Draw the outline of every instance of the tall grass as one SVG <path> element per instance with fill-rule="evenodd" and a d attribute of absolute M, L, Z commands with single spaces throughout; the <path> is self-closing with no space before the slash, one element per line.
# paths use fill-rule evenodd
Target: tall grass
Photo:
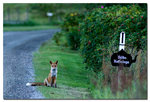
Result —
<path fill-rule="evenodd" d="M 147 99 L 147 51 L 141 50 L 137 51 L 136 48 L 126 47 L 126 52 L 132 55 L 132 59 L 137 53 L 138 55 L 136 62 L 131 65 L 131 67 L 124 67 L 123 70 L 119 71 L 118 72 L 118 67 L 113 67 L 110 62 L 111 55 L 112 55 L 115 51 L 116 53 L 118 48 L 115 47 L 110 45 L 110 49 L 112 49 L 108 51 L 109 53 L 109 55 L 107 55 L 103 56 L 103 60 L 102 71 L 97 74 L 96 74 L 93 72 L 89 78 L 90 78 L 90 81 L 93 86 L 93 87 L 91 90 L 92 94 L 94 99 Z"/>

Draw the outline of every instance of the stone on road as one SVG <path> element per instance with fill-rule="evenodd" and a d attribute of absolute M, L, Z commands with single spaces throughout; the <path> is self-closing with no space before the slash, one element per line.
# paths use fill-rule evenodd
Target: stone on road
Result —
<path fill-rule="evenodd" d="M 37 50 L 43 42 L 52 38 L 53 34 L 59 31 L 58 29 L 52 29 L 54 30 L 50 30 L 32 31 L 28 31 L 8 32 L 4 32 L 3 39 L 4 48 L 3 59 L 4 63 L 3 64 L 3 98 L 6 99 L 44 99 L 44 96 L 35 88 L 37 87 L 27 87 L 26 84 L 28 82 L 34 82 L 34 70 L 32 62 L 32 55 L 33 51 Z"/>

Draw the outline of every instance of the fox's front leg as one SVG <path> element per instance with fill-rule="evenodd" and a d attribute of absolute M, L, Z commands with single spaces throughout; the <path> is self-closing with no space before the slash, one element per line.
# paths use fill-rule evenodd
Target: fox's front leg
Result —
<path fill-rule="evenodd" d="M 56 82 L 56 78 L 55 76 L 54 81 L 55 88 L 57 88 Z"/>

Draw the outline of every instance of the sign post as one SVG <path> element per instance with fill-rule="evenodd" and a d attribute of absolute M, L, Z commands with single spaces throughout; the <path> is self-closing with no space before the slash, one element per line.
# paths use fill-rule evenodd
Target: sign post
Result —
<path fill-rule="evenodd" d="M 49 19 L 49 23 L 50 21 L 50 17 L 53 16 L 53 13 L 49 12 L 47 12 L 47 15 Z"/>
<path fill-rule="evenodd" d="M 123 76 L 124 75 L 123 70 L 123 63 L 119 63 L 118 70 L 118 90 L 122 91 L 121 84 L 122 86 L 121 81 L 121 76 Z M 124 51 L 125 47 L 125 32 L 121 32 L 120 35 L 120 40 L 119 47 L 119 51 Z M 118 59 L 123 60 L 127 59 L 126 58 L 125 56 L 120 56 L 122 55 L 118 56 Z M 120 60 L 120 62 L 121 62 L 121 61 Z"/>
<path fill-rule="evenodd" d="M 124 83 L 123 83 L 123 79 L 121 78 L 125 77 L 125 73 L 123 72 L 123 68 L 126 67 L 130 67 L 132 63 L 136 62 L 136 57 L 138 56 L 137 54 L 133 60 L 132 61 L 132 56 L 129 54 L 125 52 L 125 32 L 121 32 L 120 35 L 119 50 L 117 53 L 113 53 L 113 55 L 111 57 L 111 62 L 112 66 L 118 66 L 117 76 L 118 84 L 116 85 L 118 85 L 117 89 L 121 91 L 123 91 L 123 84 L 126 84 Z"/>

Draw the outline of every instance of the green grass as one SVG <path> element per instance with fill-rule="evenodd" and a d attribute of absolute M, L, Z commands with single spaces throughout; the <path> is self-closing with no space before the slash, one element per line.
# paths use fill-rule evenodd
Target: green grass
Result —
<path fill-rule="evenodd" d="M 147 90 L 146 81 L 144 84 L 143 82 L 144 86 L 144 87 L 139 86 L 140 83 L 133 81 L 132 84 L 132 86 L 127 89 L 123 90 L 123 92 L 118 91 L 116 94 L 113 94 L 111 90 L 110 86 L 99 86 L 99 88 L 92 88 L 91 92 L 93 99 L 110 99 L 108 100 L 115 99 L 120 99 L 124 100 L 125 98 L 125 100 L 138 99 L 147 99 L 147 91 L 146 92 L 142 90 L 141 92 L 141 89 L 146 88 L 143 90 Z"/>
<path fill-rule="evenodd" d="M 43 25 L 39 26 L 4 26 L 3 29 L 4 32 L 9 31 L 26 31 L 37 30 L 41 30 L 52 29 L 56 29 L 60 27 L 58 26 L 50 26 L 46 25 Z"/>
<path fill-rule="evenodd" d="M 68 48 L 60 47 L 57 46 L 53 43 L 49 41 L 45 43 L 40 47 L 39 51 L 34 53 L 34 57 L 33 62 L 34 60 L 35 76 L 36 82 L 43 82 L 44 80 L 48 75 L 50 71 L 50 66 L 49 61 L 52 60 L 53 62 L 57 60 L 58 60 L 58 69 L 57 84 L 58 88 L 54 88 L 42 86 L 39 86 L 38 88 L 44 96 L 48 99 L 89 99 L 90 97 L 90 93 L 88 89 L 90 86 L 89 81 L 87 75 L 88 75 L 88 71 L 86 70 L 79 52 L 70 50 Z"/>

